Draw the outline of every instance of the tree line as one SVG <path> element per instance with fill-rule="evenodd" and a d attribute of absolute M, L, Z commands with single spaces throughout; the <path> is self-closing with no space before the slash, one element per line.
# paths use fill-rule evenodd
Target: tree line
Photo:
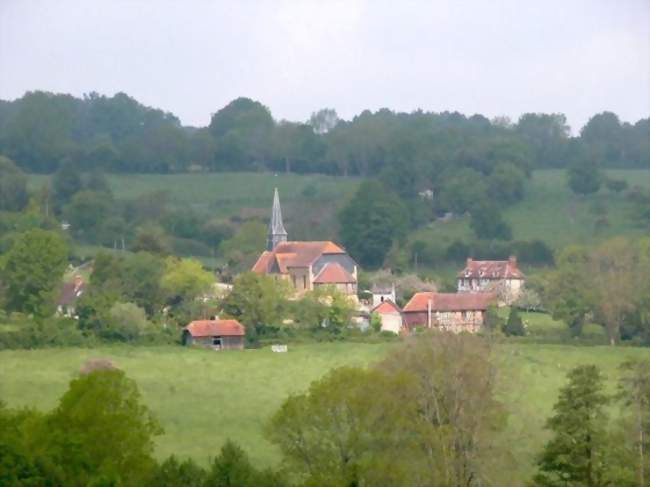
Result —
<path fill-rule="evenodd" d="M 98 168 L 111 172 L 172 173 L 191 170 L 234 171 L 262 170 L 366 176 L 417 166 L 421 176 L 416 187 L 436 184 L 440 175 L 458 166 L 468 167 L 482 173 L 493 162 L 516 164 L 526 170 L 567 166 L 588 159 L 605 168 L 647 168 L 650 162 L 650 119 L 646 118 L 633 123 L 623 122 L 612 112 L 595 114 L 576 136 L 572 138 L 564 114 L 525 113 L 515 123 L 502 116 L 491 120 L 479 114 L 468 117 L 457 112 L 395 112 L 386 108 L 373 112 L 366 110 L 349 120 L 340 119 L 334 109 L 322 109 L 303 122 L 276 120 L 266 106 L 248 98 L 238 98 L 214 113 L 207 127 L 184 127 L 172 113 L 145 106 L 122 92 L 110 97 L 92 92 L 79 98 L 70 95 L 35 91 L 13 101 L 0 101 L 0 153 L 12 159 L 26 172 L 52 173 L 68 161 L 83 169 Z"/>

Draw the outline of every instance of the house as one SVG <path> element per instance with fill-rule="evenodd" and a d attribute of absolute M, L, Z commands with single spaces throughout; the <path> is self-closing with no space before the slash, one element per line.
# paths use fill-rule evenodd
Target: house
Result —
<path fill-rule="evenodd" d="M 516 257 L 512 256 L 507 260 L 503 261 L 481 261 L 468 258 L 465 267 L 457 276 L 457 289 L 459 293 L 472 292 L 495 292 L 498 296 L 501 303 L 506 304 L 510 304 L 518 298 L 522 291 L 525 283 L 525 276 L 518 267 Z"/>
<path fill-rule="evenodd" d="M 69 282 L 65 282 L 62 287 L 56 303 L 57 305 L 57 314 L 67 317 L 75 317 L 76 313 L 76 302 L 82 295 L 86 289 L 86 283 L 80 275 L 75 275 L 73 280 Z"/>
<path fill-rule="evenodd" d="M 473 333 L 479 331 L 485 322 L 485 316 L 489 305 L 496 302 L 497 296 L 493 293 L 453 293 L 419 292 L 414 295 L 402 310 L 404 324 L 408 329 L 419 327 L 432 328 L 445 331 L 451 331 L 456 333 L 465 331 Z"/>
<path fill-rule="evenodd" d="M 381 331 L 389 331 L 398 334 L 404 331 L 402 313 L 398 305 L 389 299 L 386 299 L 381 302 L 371 310 L 371 314 L 377 314 L 381 320 Z"/>
<path fill-rule="evenodd" d="M 244 344 L 245 328 L 237 320 L 231 319 L 216 319 L 212 320 L 199 320 L 193 321 L 183 329 L 182 341 L 185 346 L 197 346 L 222 350 L 234 349 L 243 350 Z"/>
<path fill-rule="evenodd" d="M 276 187 L 274 194 L 272 213 L 267 239 L 267 248 L 260 256 L 252 268 L 253 272 L 270 275 L 288 280 L 298 294 L 324 286 L 332 286 L 347 295 L 356 297 L 357 289 L 357 264 L 342 247 L 331 241 L 287 241 L 287 233 L 283 224 L 278 192 Z"/>
<path fill-rule="evenodd" d="M 395 287 L 394 283 L 390 285 L 373 285 L 371 289 L 372 299 L 372 306 L 375 307 L 387 300 L 394 302 L 396 301 L 396 296 Z"/>

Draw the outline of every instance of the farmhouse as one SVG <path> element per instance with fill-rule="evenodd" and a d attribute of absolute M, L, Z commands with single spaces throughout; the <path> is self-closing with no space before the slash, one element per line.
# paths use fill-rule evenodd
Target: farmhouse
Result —
<path fill-rule="evenodd" d="M 455 332 L 469 332 L 473 333 L 479 331 L 484 324 L 486 312 L 489 305 L 496 302 L 497 296 L 493 293 L 452 293 L 420 292 L 415 294 L 402 310 L 404 323 L 407 328 L 423 327 Z"/>
<path fill-rule="evenodd" d="M 508 260 L 502 261 L 480 261 L 467 258 L 466 266 L 457 276 L 457 288 L 459 293 L 472 292 L 493 292 L 497 294 L 500 302 L 510 304 L 518 298 L 524 286 L 525 280 L 524 274 L 519 270 L 516 257 L 512 256 Z"/>
<path fill-rule="evenodd" d="M 193 321 L 183 329 L 182 341 L 185 346 L 199 346 L 219 350 L 234 349 L 243 350 L 244 346 L 245 327 L 236 320 L 230 318 L 225 320 L 199 320 Z"/>
<path fill-rule="evenodd" d="M 271 275 L 288 280 L 293 286 L 298 295 L 321 286 L 332 286 L 349 296 L 356 296 L 357 288 L 357 264 L 347 253 L 343 248 L 331 241 L 287 241 L 287 233 L 283 224 L 278 192 L 276 187 L 274 194 L 272 213 L 267 240 L 267 248 L 260 256 L 252 268 L 253 272 Z"/>
<path fill-rule="evenodd" d="M 399 335 L 404 329 L 402 314 L 401 309 L 392 300 L 386 299 L 381 302 L 371 310 L 371 314 L 377 314 L 381 320 L 381 331 L 389 331 Z"/>
<path fill-rule="evenodd" d="M 80 275 L 75 275 L 73 281 L 64 283 L 61 289 L 57 302 L 57 314 L 67 317 L 74 317 L 76 313 L 76 302 L 83 294 L 86 288 L 86 283 Z"/>

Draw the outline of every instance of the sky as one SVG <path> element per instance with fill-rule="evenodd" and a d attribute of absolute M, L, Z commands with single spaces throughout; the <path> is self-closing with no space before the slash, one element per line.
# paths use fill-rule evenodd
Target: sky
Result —
<path fill-rule="evenodd" d="M 145 104 L 175 113 L 185 125 L 205 126 L 213 113 L 238 96 L 248 96 L 268 106 L 276 119 L 306 121 L 312 112 L 327 107 L 335 109 L 346 120 L 366 109 L 388 108 L 398 111 L 458 111 L 467 115 L 508 116 L 514 121 L 526 112 L 564 113 L 575 134 L 595 112 L 614 111 L 622 120 L 632 122 L 650 116 L 650 0 L 484 0 L 478 1 L 288 0 L 261 1 L 248 0 L 214 1 L 203 0 L 0 0 L 0 99 L 12 100 L 33 89 L 78 95 L 94 91 L 108 96 L 123 91 Z"/>

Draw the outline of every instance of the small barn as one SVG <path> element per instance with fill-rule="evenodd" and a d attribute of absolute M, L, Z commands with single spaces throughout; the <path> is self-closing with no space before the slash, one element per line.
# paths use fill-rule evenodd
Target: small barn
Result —
<path fill-rule="evenodd" d="M 244 342 L 245 330 L 244 326 L 234 319 L 221 319 L 217 320 L 199 320 L 193 321 L 183 329 L 182 341 L 185 346 L 196 346 L 210 348 L 217 350 L 227 350 L 232 349 L 243 350 L 244 346 Z"/>

